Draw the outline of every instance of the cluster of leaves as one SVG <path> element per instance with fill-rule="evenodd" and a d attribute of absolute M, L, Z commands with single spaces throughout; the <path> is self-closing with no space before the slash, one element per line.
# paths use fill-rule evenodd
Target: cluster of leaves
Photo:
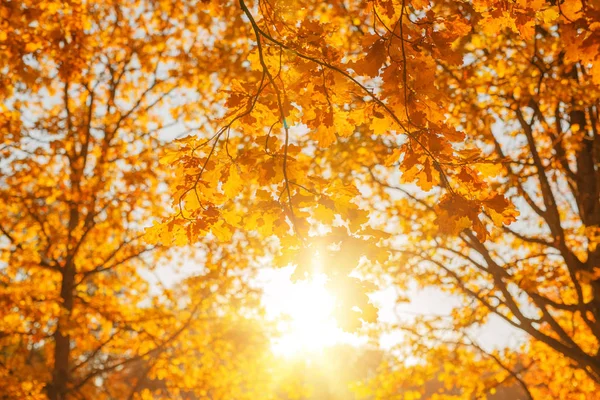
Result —
<path fill-rule="evenodd" d="M 241 13 L 231 13 L 232 4 L 222 2 L 208 3 L 208 12 L 227 25 L 224 36 L 232 29 L 238 30 L 236 46 L 224 50 L 243 55 L 237 64 L 230 65 L 227 76 L 218 76 L 224 113 L 209 126 L 204 137 L 190 137 L 180 140 L 178 149 L 164 159 L 166 163 L 176 162 L 173 202 L 178 214 L 155 229 L 154 236 L 161 240 L 194 241 L 209 234 L 221 241 L 231 240 L 236 232 L 250 230 L 263 237 L 277 236 L 283 253 L 314 247 L 310 238 L 320 226 L 346 228 L 346 235 L 370 236 L 370 246 L 387 235 L 370 227 L 369 212 L 356 202 L 361 192 L 355 175 L 365 174 L 365 166 L 338 164 L 350 160 L 399 167 L 406 182 L 414 182 L 425 192 L 439 186 L 445 193 L 438 204 L 440 233 L 455 233 L 471 227 L 483 241 L 488 233 L 478 215 L 482 212 L 492 213 L 500 222 L 512 222 L 516 214 L 507 200 L 484 182 L 485 175 L 469 164 L 480 153 L 476 148 L 457 145 L 464 142 L 465 135 L 447 123 L 448 96 L 435 83 L 436 60 L 445 54 L 452 64 L 460 64 L 462 57 L 447 47 L 468 33 L 467 19 L 452 22 L 466 29 L 443 28 L 443 20 L 430 14 L 417 24 L 410 23 L 407 5 L 402 4 L 359 2 L 350 6 L 340 3 L 324 7 L 315 2 L 247 4 L 241 1 Z M 375 22 L 373 27 L 360 25 L 372 18 Z M 217 34 L 215 40 L 220 43 L 227 41 Z M 417 77 L 415 70 L 431 75 Z M 349 148 L 350 143 L 357 143 L 359 148 Z M 411 38 L 409 46 L 402 35 Z"/>

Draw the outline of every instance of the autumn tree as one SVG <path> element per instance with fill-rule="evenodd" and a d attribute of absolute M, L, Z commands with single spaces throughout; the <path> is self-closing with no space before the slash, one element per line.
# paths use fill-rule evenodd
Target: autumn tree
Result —
<path fill-rule="evenodd" d="M 365 282 L 390 283 L 404 289 L 410 282 L 437 287 L 463 301 L 450 316 L 419 319 L 414 326 L 395 326 L 408 332 L 412 351 L 428 360 L 437 355 L 461 361 L 466 371 L 480 371 L 481 381 L 456 371 L 445 375 L 452 397 L 483 397 L 499 382 L 517 383 L 531 398 L 590 396 L 600 382 L 598 358 L 598 224 L 600 219 L 598 109 L 599 4 L 585 1 L 479 1 L 393 0 L 316 2 L 312 1 L 206 1 L 202 13 L 209 13 L 225 27 L 213 37 L 225 56 L 237 54 L 228 74 L 215 76 L 222 110 L 208 126 L 205 138 L 187 137 L 171 155 L 178 179 L 172 189 L 175 216 L 154 229 L 157 237 L 186 237 L 192 242 L 208 235 L 226 243 L 239 232 L 251 231 L 266 238 L 278 237 L 279 264 L 296 263 L 298 278 L 310 271 L 309 257 L 323 256 L 332 289 L 342 293 L 347 305 L 339 311 L 349 329 L 374 320 L 376 314 L 365 295 Z M 523 348 L 489 352 L 469 336 L 471 328 L 485 323 L 493 314 L 529 338 Z M 391 384 L 389 393 L 377 394 L 377 399 L 398 395 Z M 416 398 L 425 392 L 417 387 Z"/>
<path fill-rule="evenodd" d="M 176 292 L 151 297 L 141 275 L 142 265 L 153 262 L 171 244 L 202 243 L 215 258 L 205 276 L 227 292 L 229 271 L 263 259 L 278 265 L 296 264 L 296 279 L 314 273 L 314 259 L 320 259 L 330 289 L 340 300 L 336 318 L 348 331 L 377 320 L 377 312 L 366 293 L 389 284 L 401 290 L 411 283 L 440 289 L 461 302 L 449 316 L 425 316 L 387 328 L 405 333 L 403 349 L 421 361 L 409 369 L 393 351 L 365 395 L 377 398 L 485 397 L 499 385 L 517 385 L 527 398 L 591 396 L 600 382 L 599 343 L 600 197 L 598 115 L 600 5 L 593 1 L 419 0 L 330 1 L 235 0 L 172 1 L 131 2 L 2 2 L 1 73 L 3 151 L 0 224 L 2 231 L 3 368 L 7 394 L 61 398 L 75 393 L 97 397 L 103 382 L 132 380 L 133 385 L 113 383 L 107 397 L 168 396 L 209 396 L 190 380 L 181 388 L 164 378 L 203 374 L 187 364 L 169 365 L 167 355 L 202 354 L 202 348 L 189 349 L 200 312 L 218 315 L 230 304 L 215 296 L 215 308 L 195 304 L 211 300 L 204 286 L 188 281 Z M 495 316 L 528 338 L 522 347 L 496 351 L 483 348 L 471 331 Z M 435 395 L 407 381 L 414 372 L 424 383 L 437 376 L 444 384 Z M 164 146 L 160 136 L 188 130 L 170 149 Z M 158 157 L 164 148 L 161 166 L 171 166 L 168 196 Z M 229 346 L 224 346 L 229 361 L 247 371 Z M 166 217 L 162 198 L 171 198 L 172 212 Z M 233 396 L 214 387 L 211 397 Z M 211 335 L 199 335 L 198 343 L 209 344 Z M 231 328 L 215 324 L 217 333 Z"/>
<path fill-rule="evenodd" d="M 196 275 L 172 288 L 161 287 L 152 275 L 155 268 L 168 262 L 170 242 L 148 244 L 143 229 L 165 214 L 165 169 L 159 161 L 169 137 L 196 131 L 202 123 L 191 103 L 200 101 L 197 90 L 208 87 L 210 74 L 223 69 L 206 43 L 205 31 L 213 26 L 211 16 L 195 15 L 189 7 L 176 1 L 36 1 L 4 1 L 0 6 L 0 72 L 2 100 L 0 118 L 0 322 L 0 397 L 17 399 L 134 398 L 189 396 L 211 393 L 211 398 L 247 398 L 231 394 L 245 385 L 246 396 L 252 397 L 257 365 L 248 360 L 260 360 L 259 350 L 269 343 L 249 315 L 242 315 L 241 308 L 253 301 L 241 276 L 229 271 L 247 266 L 237 255 L 227 256 L 227 248 L 201 247 L 205 259 Z"/>
<path fill-rule="evenodd" d="M 439 206 L 440 193 L 414 193 L 398 184 L 389 173 L 372 164 L 368 167 L 391 209 L 412 209 L 394 214 L 405 221 L 403 246 L 392 246 L 400 265 L 395 271 L 399 283 L 415 279 L 425 286 L 432 285 L 464 298 L 449 318 L 423 317 L 409 326 L 401 326 L 417 347 L 430 349 L 426 342 L 433 339 L 442 344 L 435 350 L 449 357 L 448 348 L 458 352 L 458 358 L 470 357 L 496 364 L 497 377 L 476 382 L 465 377 L 475 375 L 455 367 L 453 386 L 466 388 L 461 394 L 466 397 L 485 394 L 500 381 L 508 380 L 519 384 L 525 392 L 523 398 L 587 398 L 598 390 L 598 315 L 597 270 L 599 261 L 597 229 L 600 216 L 598 110 L 598 67 L 594 59 L 600 39 L 593 26 L 599 10 L 593 6 L 574 1 L 554 4 L 538 2 L 510 6 L 499 3 L 492 9 L 476 4 L 472 7 L 459 6 L 452 11 L 473 24 L 469 32 L 457 45 L 462 49 L 463 63 L 454 66 L 439 59 L 439 85 L 450 98 L 448 117 L 452 124 L 465 130 L 467 141 L 483 151 L 468 162 L 487 176 L 485 187 L 475 183 L 456 188 L 463 199 L 452 202 L 453 209 L 459 212 L 473 210 L 465 198 L 479 190 L 501 192 L 515 205 L 521 216 L 515 224 L 502 226 L 502 218 L 492 211 L 480 213 L 479 217 L 489 236 L 463 227 L 441 236 L 435 224 L 447 225 L 449 213 Z M 492 316 L 501 319 L 530 338 L 522 347 L 488 355 L 469 334 L 471 327 L 483 324 Z M 525 10 L 535 11 L 535 18 L 530 21 L 524 19 Z M 448 14 L 449 6 L 434 6 L 433 10 Z M 456 332 L 449 345 L 445 333 L 449 330 Z M 470 365 L 466 360 L 457 365 Z"/>

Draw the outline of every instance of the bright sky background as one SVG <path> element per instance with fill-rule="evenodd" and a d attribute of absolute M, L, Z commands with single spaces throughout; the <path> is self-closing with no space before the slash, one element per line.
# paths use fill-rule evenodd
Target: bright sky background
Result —
<path fill-rule="evenodd" d="M 282 336 L 273 340 L 273 349 L 276 354 L 286 357 L 308 357 L 320 353 L 324 348 L 339 344 L 362 345 L 367 342 L 366 338 L 345 332 L 338 326 L 333 314 L 336 300 L 325 288 L 325 277 L 321 275 L 311 281 L 292 282 L 291 277 L 295 267 L 273 268 L 266 265 L 259 273 L 255 283 L 264 289 L 264 303 L 267 317 L 274 320 L 281 319 L 277 326 Z M 418 315 L 448 315 L 454 306 L 459 305 L 458 299 L 436 289 L 420 289 L 412 286 L 404 295 L 411 299 L 410 303 L 396 304 L 396 289 L 390 286 L 374 294 L 370 297 L 379 310 L 379 320 L 383 322 L 397 322 L 399 317 L 402 321 L 409 322 Z M 524 334 L 497 317 L 492 315 L 486 325 L 476 330 L 472 330 L 470 336 L 478 341 L 484 349 L 489 350 L 496 348 L 517 347 L 525 338 Z M 204 267 L 193 261 L 187 261 L 180 267 L 175 267 L 171 264 L 159 267 L 154 273 L 146 276 L 149 281 L 169 287 L 188 276 L 202 271 Z M 381 338 L 381 346 L 385 349 L 402 342 L 402 333 L 385 333 Z"/>
<path fill-rule="evenodd" d="M 293 284 L 289 277 L 293 271 L 292 267 L 278 269 L 265 269 L 259 276 L 260 285 L 264 288 L 264 303 L 267 310 L 267 315 L 273 318 L 290 316 L 290 320 L 279 325 L 283 334 L 281 338 L 276 340 L 273 347 L 276 352 L 283 355 L 290 355 L 314 352 L 335 344 L 351 344 L 357 346 L 366 343 L 366 339 L 343 331 L 338 326 L 333 316 L 333 311 L 336 300 L 325 289 L 323 276 L 311 282 L 301 281 Z M 374 294 L 371 298 L 379 309 L 379 320 L 385 322 L 395 322 L 400 318 L 404 321 L 409 321 L 418 315 L 428 314 L 443 315 L 449 314 L 452 308 L 459 305 L 458 299 L 435 289 L 425 289 L 411 288 L 407 294 L 412 302 L 396 306 L 396 290 L 391 287 Z M 492 316 L 485 326 L 471 332 L 472 338 L 477 340 L 482 347 L 487 350 L 498 348 L 518 346 L 524 338 L 523 334 L 498 317 Z M 399 333 L 391 333 L 380 338 L 382 347 L 387 348 L 400 342 L 403 336 Z"/>
<path fill-rule="evenodd" d="M 333 315 L 336 299 L 325 289 L 325 275 L 320 275 L 311 280 L 306 280 L 293 283 L 290 278 L 295 268 L 288 267 L 279 269 L 266 269 L 259 274 L 259 284 L 264 287 L 264 302 L 268 317 L 284 319 L 277 325 L 283 335 L 274 341 L 273 348 L 276 353 L 287 356 L 303 353 L 317 352 L 323 348 L 337 344 L 347 344 L 358 345 L 365 343 L 364 339 L 352 334 L 344 332 L 337 324 Z"/>

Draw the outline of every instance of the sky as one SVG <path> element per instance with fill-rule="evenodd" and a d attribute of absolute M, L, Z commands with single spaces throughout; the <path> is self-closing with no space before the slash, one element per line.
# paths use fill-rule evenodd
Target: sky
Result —
<path fill-rule="evenodd" d="M 346 332 L 339 328 L 333 315 L 336 300 L 324 287 L 325 279 L 324 275 L 319 275 L 312 281 L 304 281 L 292 282 L 291 277 L 295 267 L 276 268 L 265 264 L 259 271 L 254 283 L 263 290 L 263 302 L 267 318 L 281 321 L 276 325 L 282 336 L 273 339 L 272 348 L 276 354 L 286 357 L 308 356 L 320 352 L 325 348 L 340 344 L 349 344 L 357 347 L 367 344 L 367 338 Z M 369 297 L 379 309 L 379 321 L 386 323 L 397 322 L 399 317 L 403 322 L 409 322 L 419 315 L 449 315 L 453 307 L 460 305 L 458 298 L 433 288 L 422 289 L 412 286 L 403 295 L 411 300 L 407 303 L 396 303 L 397 292 L 394 287 L 383 288 Z M 487 324 L 470 332 L 471 338 L 476 340 L 482 348 L 488 351 L 507 347 L 516 348 L 524 341 L 525 335 L 498 317 L 492 315 Z M 158 288 L 159 282 L 169 288 L 187 276 L 200 272 L 204 269 L 198 261 L 184 260 L 179 267 L 172 263 L 160 266 L 152 273 L 147 273 L 146 278 Z M 388 349 L 402 343 L 403 335 L 399 332 L 388 332 L 380 337 L 380 345 L 383 350 Z"/>

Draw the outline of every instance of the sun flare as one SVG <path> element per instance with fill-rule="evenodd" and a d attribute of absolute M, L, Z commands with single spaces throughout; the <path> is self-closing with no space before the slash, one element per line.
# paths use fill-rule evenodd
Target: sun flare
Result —
<path fill-rule="evenodd" d="M 335 344 L 341 341 L 344 335 L 343 331 L 339 328 L 334 317 L 335 299 L 327 290 L 325 285 L 326 279 L 324 275 L 318 275 L 310 279 L 293 283 L 289 280 L 289 276 L 278 277 L 272 285 L 273 289 L 267 301 L 267 307 L 282 319 L 278 324 L 278 328 L 281 334 L 273 343 L 273 350 L 278 354 L 285 356 L 291 356 L 307 352 L 314 352 Z"/>

